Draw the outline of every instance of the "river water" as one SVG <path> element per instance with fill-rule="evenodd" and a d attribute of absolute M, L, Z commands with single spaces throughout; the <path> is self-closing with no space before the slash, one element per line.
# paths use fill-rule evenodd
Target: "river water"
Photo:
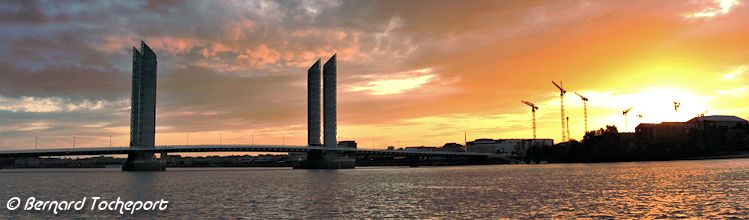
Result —
<path fill-rule="evenodd" d="M 0 219 L 19 217 L 45 218 L 49 217 L 70 218 L 82 217 L 101 218 L 119 217 L 150 218 L 171 218 L 180 217 L 276 219 L 280 218 L 345 219 L 378 218 L 468 218 L 472 219 L 503 218 L 675 218 L 688 217 L 711 218 L 749 218 L 749 159 L 580 164 L 508 165 L 437 167 L 394 167 L 360 168 L 349 170 L 295 170 L 283 168 L 202 168 L 184 169 L 172 168 L 165 172 L 122 172 L 117 169 L 20 169 L 0 170 Z M 94 197 L 113 200 L 120 196 L 123 200 L 166 200 L 170 202 L 167 210 L 138 212 L 133 215 L 107 211 L 67 211 L 56 215 L 49 211 L 10 211 L 5 204 L 13 197 L 25 198 L 34 197 L 39 200 L 77 200 Z"/>

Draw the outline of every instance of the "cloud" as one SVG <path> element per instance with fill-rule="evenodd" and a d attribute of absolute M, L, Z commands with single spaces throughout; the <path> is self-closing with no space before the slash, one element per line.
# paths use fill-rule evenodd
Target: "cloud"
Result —
<path fill-rule="evenodd" d="M 39 23 L 44 21 L 45 19 L 41 10 L 40 10 L 38 2 L 34 1 L 13 0 L 11 1 L 3 1 L 0 5 L 0 23 L 7 23 L 11 24 L 20 23 Z"/>
<path fill-rule="evenodd" d="M 63 1 L 0 1 L 0 93 L 6 104 L 0 114 L 1 136 L 17 138 L 18 143 L 28 143 L 28 132 L 61 137 L 59 144 L 68 142 L 66 134 L 121 135 L 125 144 L 129 123 L 128 103 L 131 83 L 131 47 L 144 40 L 157 52 L 159 69 L 157 108 L 158 143 L 182 142 L 185 132 L 198 133 L 223 132 L 225 138 L 235 133 L 235 141 L 242 141 L 249 133 L 260 132 L 276 135 L 304 135 L 306 88 L 306 69 L 316 60 L 338 53 L 339 119 L 341 133 L 375 133 L 391 125 L 407 130 L 408 119 L 446 116 L 419 122 L 426 129 L 410 138 L 441 142 L 439 135 L 426 137 L 425 133 L 444 134 L 439 128 L 455 127 L 438 121 L 458 122 L 460 117 L 480 119 L 489 116 L 507 114 L 523 116 L 491 119 L 491 125 L 475 129 L 495 129 L 497 137 L 528 134 L 512 130 L 528 127 L 529 114 L 519 100 L 551 100 L 539 110 L 539 135 L 558 126 L 557 107 L 559 103 L 548 80 L 564 80 L 569 87 L 591 92 L 591 105 L 604 104 L 599 98 L 615 97 L 623 103 L 624 93 L 637 93 L 636 88 L 648 87 L 650 82 L 682 84 L 686 78 L 696 81 L 682 88 L 693 88 L 709 95 L 727 94 L 744 85 L 736 79 L 746 75 L 735 71 L 725 76 L 731 81 L 721 81 L 715 69 L 747 62 L 745 38 L 746 8 L 729 1 L 732 5 L 698 5 L 677 1 L 616 2 L 612 1 L 467 1 L 435 0 L 426 6 L 420 1 L 334 0 L 304 1 L 108 1 L 77 2 Z M 686 12 L 698 13 L 711 10 L 722 18 L 696 24 L 680 17 Z M 597 106 L 611 111 L 620 120 L 620 106 Z M 656 71 L 643 72 L 642 64 L 655 67 Z M 291 138 L 303 143 L 304 137 Z M 24 133 L 20 129 L 38 128 Z"/>
<path fill-rule="evenodd" d="M 37 113 L 58 112 L 90 111 L 102 110 L 107 105 L 120 105 L 121 107 L 123 102 L 118 103 L 112 103 L 102 100 L 93 101 L 86 99 L 82 101 L 78 102 L 68 99 L 55 97 L 51 98 L 43 98 L 29 97 L 11 98 L 0 96 L 0 111 L 23 112 L 33 112 Z"/>
<path fill-rule="evenodd" d="M 429 68 L 410 71 L 387 75 L 381 78 L 371 75 L 366 78 L 375 78 L 363 85 L 350 87 L 350 91 L 356 92 L 361 91 L 367 91 L 373 95 L 388 95 L 404 93 L 406 91 L 418 88 L 430 82 L 436 76 L 433 74 L 429 74 L 433 71 Z"/>
<path fill-rule="evenodd" d="M 749 86 L 745 86 L 741 87 L 727 89 L 719 90 L 716 92 L 721 95 L 741 96 L 745 96 L 749 90 Z"/>
<path fill-rule="evenodd" d="M 281 57 L 281 55 L 277 50 L 271 49 L 265 44 L 262 44 L 256 48 L 251 50 L 249 49 L 243 51 L 237 56 L 238 62 L 248 62 L 254 66 L 262 68 L 269 64 L 277 63 Z"/>
<path fill-rule="evenodd" d="M 740 5 L 738 0 L 713 0 L 714 3 L 718 5 L 714 6 L 710 6 L 698 12 L 696 12 L 685 15 L 685 17 L 690 18 L 711 18 L 720 15 L 728 14 L 734 6 Z"/>
<path fill-rule="evenodd" d="M 724 75 L 723 78 L 725 80 L 731 80 L 741 76 L 742 75 L 746 72 L 747 68 L 745 65 L 741 65 L 743 66 L 734 67 L 736 68 L 732 71 Z"/>

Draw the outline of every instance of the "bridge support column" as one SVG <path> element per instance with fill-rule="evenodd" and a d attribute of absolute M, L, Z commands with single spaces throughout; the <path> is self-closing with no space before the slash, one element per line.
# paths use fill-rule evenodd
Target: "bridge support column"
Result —
<path fill-rule="evenodd" d="M 166 167 L 168 162 L 168 153 L 166 152 L 161 152 L 160 154 L 159 161 L 161 162 L 161 166 L 164 171 Z"/>
<path fill-rule="evenodd" d="M 127 159 L 122 167 L 122 171 L 165 171 L 165 166 L 163 166 L 161 161 L 154 159 L 154 152 L 150 151 L 141 152 L 129 154 Z"/>
<path fill-rule="evenodd" d="M 309 152 L 307 158 L 300 161 L 296 161 L 293 165 L 293 169 L 351 169 L 355 168 L 355 159 L 351 158 L 341 157 L 338 152 L 328 151 L 313 151 Z"/>

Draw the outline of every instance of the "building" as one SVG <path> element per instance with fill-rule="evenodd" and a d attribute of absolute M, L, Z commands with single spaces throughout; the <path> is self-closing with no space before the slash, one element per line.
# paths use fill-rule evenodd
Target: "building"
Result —
<path fill-rule="evenodd" d="M 477 139 L 473 141 L 467 142 L 467 148 L 468 152 L 485 153 L 494 153 L 501 157 L 521 158 L 524 157 L 529 147 L 534 146 L 553 146 L 553 139 Z"/>
<path fill-rule="evenodd" d="M 463 145 L 455 143 L 446 143 L 446 144 L 442 146 L 439 150 L 441 151 L 456 152 L 463 152 L 465 151 L 465 147 Z"/>
<path fill-rule="evenodd" d="M 357 143 L 355 141 L 351 140 L 349 141 L 339 141 L 337 146 L 339 147 L 337 148 L 350 148 L 357 149 Z"/>
<path fill-rule="evenodd" d="M 739 125 L 747 125 L 747 120 L 734 116 L 713 115 L 715 116 L 701 116 L 693 118 L 686 122 L 673 122 L 651 123 L 643 123 L 637 126 L 635 130 L 635 134 L 639 138 L 650 141 L 667 142 L 673 142 L 687 137 L 689 133 L 690 129 L 697 129 L 701 130 L 719 128 L 730 128 Z"/>
<path fill-rule="evenodd" d="M 425 146 L 417 146 L 413 147 L 406 147 L 402 150 L 407 151 L 436 151 L 440 148 L 437 147 Z"/>
<path fill-rule="evenodd" d="M 456 143 L 447 143 L 442 146 L 443 147 L 426 146 L 422 146 L 406 147 L 401 150 L 408 151 L 435 151 L 456 152 L 464 152 L 465 150 L 464 146 Z M 393 146 L 389 146 L 388 149 L 393 149 L 394 151 L 395 147 Z"/>
<path fill-rule="evenodd" d="M 735 126 L 746 125 L 748 124 L 747 120 L 740 118 L 736 116 L 718 115 L 713 115 L 711 116 L 704 116 L 696 117 L 687 121 L 690 127 L 701 129 L 718 128 L 731 128 Z"/>
<path fill-rule="evenodd" d="M 652 140 L 665 141 L 670 142 L 678 140 L 684 137 L 688 134 L 689 129 L 689 125 L 684 122 L 663 122 L 658 124 L 652 123 L 642 123 L 638 125 L 635 129 L 635 135 L 642 139 L 648 140 Z"/>

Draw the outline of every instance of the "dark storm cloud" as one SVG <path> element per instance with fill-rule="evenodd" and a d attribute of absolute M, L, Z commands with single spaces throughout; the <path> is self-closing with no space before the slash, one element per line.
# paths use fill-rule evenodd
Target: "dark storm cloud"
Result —
<path fill-rule="evenodd" d="M 60 97 L 115 100 L 126 94 L 128 90 L 129 77 L 119 68 L 111 63 L 118 57 L 101 53 L 88 47 L 79 37 L 68 34 L 54 38 L 29 37 L 17 40 L 13 43 L 11 48 L 6 51 L 10 56 L 0 62 L 0 95 L 12 97 L 28 96 L 39 97 Z"/>
<path fill-rule="evenodd" d="M 6 1 L 0 2 L 0 23 L 36 23 L 43 22 L 46 17 L 42 13 L 39 8 L 39 4 L 35 1 L 13 0 Z"/>

